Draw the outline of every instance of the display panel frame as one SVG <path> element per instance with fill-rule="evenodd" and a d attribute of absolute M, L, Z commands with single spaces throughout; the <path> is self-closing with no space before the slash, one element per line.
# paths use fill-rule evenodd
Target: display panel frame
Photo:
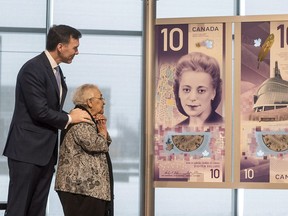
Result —
<path fill-rule="evenodd" d="M 241 179 L 241 160 L 244 144 L 248 134 L 243 134 L 243 128 L 247 127 L 243 123 L 241 111 L 241 106 L 243 106 L 243 100 L 241 100 L 241 87 L 243 84 L 241 80 L 241 65 L 248 61 L 249 57 L 244 59 L 241 55 L 241 50 L 243 50 L 243 36 L 242 34 L 243 26 L 261 23 L 277 23 L 273 25 L 280 28 L 282 35 L 288 25 L 288 15 L 264 15 L 262 16 L 242 16 L 220 17 L 190 18 L 156 19 L 155 30 L 155 34 L 157 34 L 157 28 L 172 25 L 176 26 L 199 24 L 197 25 L 221 23 L 225 26 L 225 46 L 223 58 L 224 59 L 223 68 L 224 73 L 222 77 L 224 89 L 223 99 L 223 111 L 225 118 L 225 135 L 224 139 L 225 147 L 225 177 L 222 182 L 186 181 L 181 180 L 161 179 L 157 178 L 158 173 L 157 166 L 158 159 L 155 151 L 159 151 L 159 146 L 155 145 L 155 141 L 159 138 L 154 134 L 154 153 L 153 157 L 154 187 L 176 187 L 199 188 L 247 188 L 255 189 L 259 188 L 264 189 L 282 189 L 288 186 L 286 182 L 262 182 L 258 181 L 250 182 L 244 182 Z M 155 92 L 154 97 L 157 93 L 157 70 L 159 70 L 159 55 L 156 51 L 155 63 L 156 67 L 154 72 L 155 78 Z M 157 123 L 157 101 L 155 96 L 155 111 L 155 127 Z M 155 50 L 157 51 L 157 44 L 161 43 L 160 39 L 155 37 Z M 276 54 L 272 52 L 272 60 L 275 55 L 281 56 L 281 54 Z M 286 131 L 284 123 L 283 129 L 280 134 Z M 257 80 L 257 78 L 251 76 L 251 80 Z M 285 178 L 286 174 L 282 172 L 282 177 Z M 260 46 L 264 44 L 265 40 L 264 38 Z M 285 26 L 280 27 L 281 23 Z M 281 38 L 280 42 L 284 43 Z M 165 143 L 167 139 L 163 141 Z"/>

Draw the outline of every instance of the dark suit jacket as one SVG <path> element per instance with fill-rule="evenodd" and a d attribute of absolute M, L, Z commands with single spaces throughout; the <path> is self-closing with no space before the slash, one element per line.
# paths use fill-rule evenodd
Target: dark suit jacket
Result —
<path fill-rule="evenodd" d="M 43 166 L 47 164 L 51 158 L 53 153 L 57 152 L 58 129 L 63 129 L 66 125 L 68 121 L 68 117 L 66 113 L 62 111 L 63 104 L 67 93 L 67 88 L 61 69 L 60 70 L 62 85 L 62 98 L 61 103 L 56 79 L 48 59 L 44 52 L 25 63 L 20 70 L 18 76 L 17 76 L 15 105 L 14 112 L 10 127 L 6 144 L 3 155 L 4 155 L 12 159 Z"/>

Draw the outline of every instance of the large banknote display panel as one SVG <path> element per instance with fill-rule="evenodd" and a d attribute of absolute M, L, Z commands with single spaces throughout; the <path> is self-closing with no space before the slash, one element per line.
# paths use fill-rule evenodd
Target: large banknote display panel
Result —
<path fill-rule="evenodd" d="M 261 188 L 287 188 L 288 178 L 288 23 L 287 16 L 269 16 L 262 19 L 246 20 L 235 24 L 235 87 L 235 140 L 234 144 L 236 148 L 235 157 L 235 182 L 238 183 L 238 187 Z"/>
<path fill-rule="evenodd" d="M 211 187 L 236 188 L 287 188 L 288 184 L 288 53 L 288 15 L 272 15 L 270 16 L 259 16 L 177 19 L 157 20 L 155 27 L 155 115 L 153 153 L 154 183 L 156 187 Z"/>
<path fill-rule="evenodd" d="M 193 22 L 185 21 L 179 24 L 160 24 L 155 26 L 155 42 L 156 58 L 155 81 L 155 107 L 154 150 L 154 179 L 156 186 L 182 185 L 189 187 L 220 187 L 231 181 L 231 159 L 230 155 L 231 139 L 231 97 L 231 63 L 231 24 L 212 19 L 200 22 L 194 19 Z"/>

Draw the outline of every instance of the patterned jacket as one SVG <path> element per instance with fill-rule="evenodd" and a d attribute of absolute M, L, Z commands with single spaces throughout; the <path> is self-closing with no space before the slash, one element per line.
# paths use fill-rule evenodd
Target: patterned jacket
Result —
<path fill-rule="evenodd" d="M 112 142 L 109 134 L 107 140 L 100 134 L 97 133 L 97 129 L 95 124 L 79 123 L 72 126 L 67 132 L 60 147 L 60 150 L 58 166 L 56 174 L 55 190 L 85 195 L 108 201 L 111 201 L 111 188 L 109 176 L 109 172 L 106 154 L 109 150 L 109 146 Z"/>

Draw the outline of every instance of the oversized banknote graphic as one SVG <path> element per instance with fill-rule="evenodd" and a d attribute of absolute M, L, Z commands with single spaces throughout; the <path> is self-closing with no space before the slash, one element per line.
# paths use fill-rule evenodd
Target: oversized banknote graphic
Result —
<path fill-rule="evenodd" d="M 210 56 L 216 59 L 220 67 L 219 72 L 222 78 L 224 75 L 223 69 L 224 61 L 224 39 L 225 25 L 222 23 L 209 23 L 205 24 L 186 24 L 158 25 L 156 28 L 156 62 L 155 105 L 154 160 L 154 174 L 155 181 L 174 181 L 197 182 L 225 182 L 225 123 L 210 123 L 210 125 L 181 125 L 183 121 L 187 120 L 187 116 L 180 112 L 175 97 L 175 76 L 177 63 L 181 57 L 185 56 L 189 53 L 202 53 Z M 221 116 L 225 116 L 222 100 L 216 112 Z M 190 104 L 188 109 L 193 110 L 201 108 L 199 101 L 197 104 Z M 206 92 L 202 88 L 203 84 L 197 84 L 201 89 L 197 91 L 200 94 Z M 226 88 L 219 87 L 224 93 Z M 192 86 L 191 82 L 186 85 Z M 211 103 L 207 98 L 206 102 Z"/>
<path fill-rule="evenodd" d="M 241 117 L 240 152 L 241 156 L 240 165 L 240 182 L 269 183 L 288 183 L 288 131 L 287 127 L 288 123 L 288 79 L 287 56 L 287 50 L 287 44 L 283 44 L 283 30 L 287 28 L 288 22 L 256 22 L 254 23 L 242 23 L 241 32 L 242 32 L 241 55 L 241 94 L 240 98 L 241 110 Z M 266 41 L 258 46 L 254 43 L 249 43 L 248 38 L 256 39 L 253 41 Z M 258 58 L 258 62 L 261 53 L 261 64 L 256 63 Z"/>

